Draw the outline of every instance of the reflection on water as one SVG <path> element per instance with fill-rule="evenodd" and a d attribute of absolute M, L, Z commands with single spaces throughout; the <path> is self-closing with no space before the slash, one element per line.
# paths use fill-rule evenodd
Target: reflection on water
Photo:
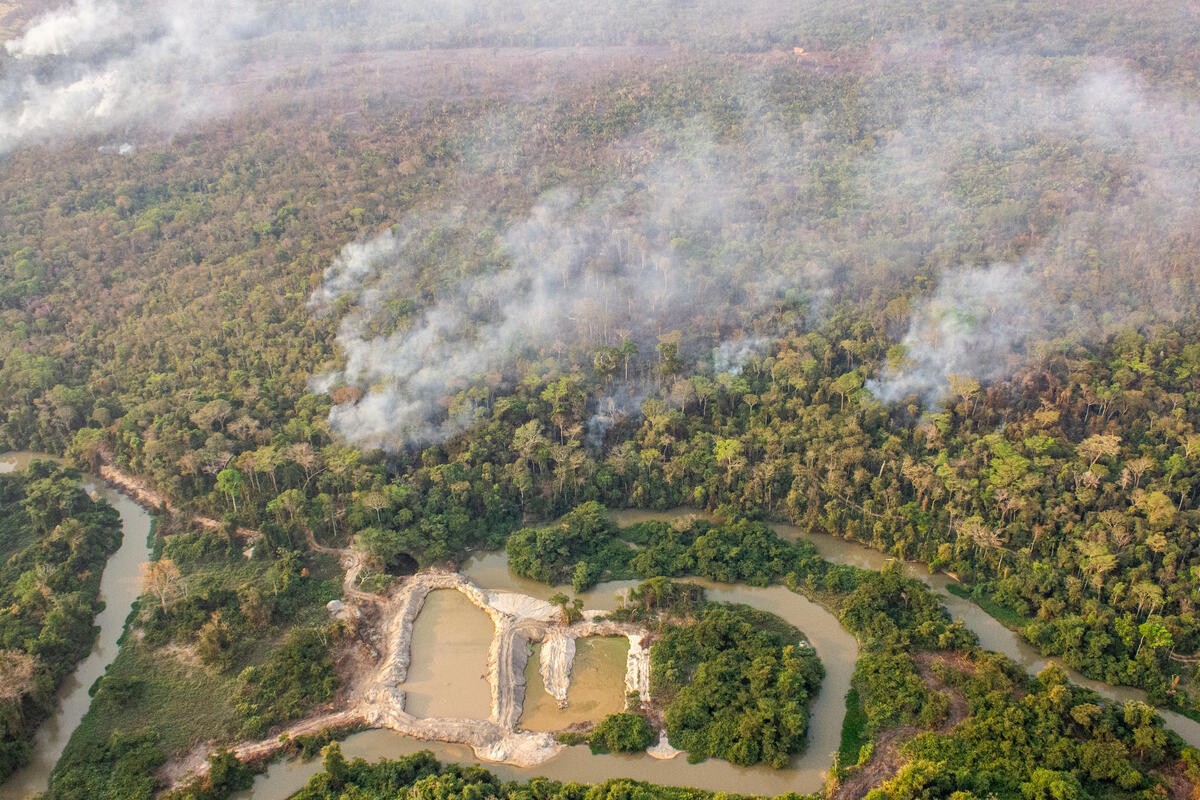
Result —
<path fill-rule="evenodd" d="M 697 581 L 708 588 L 711 600 L 744 603 L 776 614 L 803 631 L 825 665 L 827 676 L 811 707 L 809 748 L 786 769 L 776 770 L 768 767 L 740 768 L 716 759 L 690 765 L 684 756 L 663 762 L 644 755 L 592 755 L 586 746 L 571 747 L 539 767 L 525 768 L 479 761 L 467 747 L 415 740 L 389 731 L 367 731 L 347 738 L 342 750 L 349 757 L 361 757 L 371 761 L 427 750 L 447 762 L 481 764 L 504 779 L 525 781 L 537 775 L 557 780 L 594 783 L 618 776 L 668 785 L 692 786 L 713 791 L 773 796 L 789 792 L 805 793 L 819 791 L 837 748 L 845 709 L 844 699 L 857 655 L 857 642 L 826 609 L 780 586 L 765 588 L 734 586 Z M 469 560 L 461 571 L 485 588 L 520 592 L 546 600 L 559 590 L 571 594 L 569 587 L 550 587 L 512 576 L 503 553 L 488 553 Z M 319 762 L 291 762 L 274 763 L 266 774 L 258 776 L 252 789 L 238 796 L 242 800 L 282 800 L 299 789 L 320 767 Z M 603 583 L 580 595 L 588 609 L 612 609 L 634 581 Z M 535 691 L 549 698 L 541 687 L 540 676 L 535 676 L 526 692 Z"/>
<path fill-rule="evenodd" d="M 406 711 L 418 717 L 443 717 L 488 719 L 490 715 L 491 691 L 487 676 L 488 651 L 495 631 L 491 619 L 460 592 L 453 590 L 438 590 L 430 593 L 414 623 L 409 672 L 403 687 L 406 693 Z"/>
<path fill-rule="evenodd" d="M 816 649 L 828 674 L 812 707 L 809 748 L 788 770 L 742 769 L 716 759 L 690 766 L 682 757 L 661 763 L 644 756 L 591 755 L 586 747 L 573 747 L 541 767 L 526 769 L 477 761 L 467 747 L 417 741 L 386 731 L 368 731 L 348 738 L 343 749 L 347 756 L 378 760 L 429 749 L 445 762 L 482 764 L 506 781 L 541 776 L 563 781 L 596 782 L 617 776 L 669 785 L 686 785 L 717 791 L 771 795 L 818 790 L 838 745 L 844 709 L 844 697 L 857 655 L 857 643 L 827 611 L 782 587 L 754 588 L 701 582 L 712 600 L 743 603 L 774 613 L 804 631 Z M 1016 635 L 971 602 L 947 593 L 949 577 L 929 574 L 925 566 L 909 564 L 906 573 L 932 587 L 953 616 L 977 634 L 984 648 L 999 651 L 1032 672 L 1050 663 Z M 878 570 L 891 559 L 860 544 L 824 535 L 810 534 L 787 524 L 772 525 L 783 538 L 809 540 L 827 561 Z M 475 557 L 465 565 L 464 572 L 485 587 L 520 592 L 545 599 L 570 587 L 549 587 L 511 576 L 502 552 Z M 268 773 L 257 778 L 253 789 L 239 796 L 245 800 L 282 800 L 300 788 L 320 767 L 318 760 L 306 764 L 291 762 L 273 765 Z M 611 609 L 619 594 L 637 581 L 605 583 L 581 595 L 588 608 Z M 1073 680 L 1113 700 L 1144 699 L 1144 692 L 1097 683 L 1068 670 Z M 1200 745 L 1200 725 L 1175 713 L 1160 711 L 1170 726 L 1192 745 Z M 694 511 L 683 509 L 667 512 L 624 511 L 613 514 L 620 525 L 651 519 L 668 520 Z M 540 678 L 530 684 L 540 688 Z"/>
<path fill-rule="evenodd" d="M 100 596 L 105 606 L 95 620 L 101 631 L 91 654 L 80 663 L 74 674 L 66 679 L 60 689 L 58 710 L 40 727 L 35 736 L 33 758 L 27 766 L 15 773 L 0 788 L 0 800 L 17 800 L 47 789 L 50 772 L 90 704 L 89 688 L 100 677 L 117 652 L 117 643 L 132 605 L 141 591 L 140 565 L 149 559 L 150 553 L 147 541 L 151 527 L 151 517 L 144 509 L 97 478 L 85 476 L 84 488 L 97 493 L 111 504 L 121 515 L 124 536 L 119 549 L 108 561 L 101 580 Z M 50 456 L 34 453 L 7 453 L 0 456 L 0 473 L 24 469 L 33 459 L 59 460 Z"/>
<path fill-rule="evenodd" d="M 545 691 L 540 671 L 541 644 L 534 645 L 534 656 L 530 658 L 525 672 L 526 686 L 524 709 L 519 726 L 528 730 L 550 732 L 558 731 L 577 723 L 598 722 L 606 716 L 624 710 L 626 661 L 629 648 L 628 639 L 623 637 L 590 637 L 575 640 L 576 650 L 567 697 L 567 707 L 559 710 L 556 700 Z"/>

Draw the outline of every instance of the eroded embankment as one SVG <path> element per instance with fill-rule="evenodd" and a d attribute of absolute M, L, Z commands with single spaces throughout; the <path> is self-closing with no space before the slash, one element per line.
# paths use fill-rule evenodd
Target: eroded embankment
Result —
<path fill-rule="evenodd" d="M 550 735 L 519 730 L 517 726 L 522 713 L 525 690 L 524 674 L 531 642 L 543 642 L 543 668 L 552 696 L 565 703 L 576 637 L 625 635 L 639 655 L 630 659 L 632 678 L 627 674 L 626 684 L 648 689 L 648 652 L 640 645 L 647 632 L 638 626 L 597 619 L 590 613 L 580 622 L 564 626 L 560 609 L 550 603 L 516 593 L 487 591 L 458 573 L 427 572 L 410 579 L 390 601 L 385 641 L 389 643 L 381 665 L 372 682 L 374 689 L 365 696 L 363 706 L 368 724 L 392 729 L 415 737 L 470 745 L 480 758 L 523 766 L 539 764 L 561 751 L 561 746 Z M 429 593 L 438 590 L 458 590 L 492 619 L 495 631 L 489 652 L 488 677 L 491 690 L 491 715 L 487 721 L 416 718 L 406 711 L 403 686 L 411 659 L 412 627 Z M 638 694 L 648 702 L 648 690 Z"/>
<path fill-rule="evenodd" d="M 142 506 L 152 512 L 161 510 L 174 514 L 183 513 L 197 525 L 207 530 L 220 530 L 224 527 L 220 521 L 199 515 L 189 515 L 181 511 L 162 494 L 150 487 L 147 482 L 122 471 L 109 463 L 101 463 L 98 467 L 98 473 L 105 481 L 133 499 Z M 238 526 L 236 530 L 239 537 L 246 540 L 256 539 L 260 534 L 257 530 Z"/>
<path fill-rule="evenodd" d="M 642 702 L 649 702 L 649 648 L 643 643 L 649 632 L 639 626 L 599 618 L 601 612 L 585 612 L 583 620 L 567 625 L 562 620 L 562 611 L 555 605 L 519 593 L 486 590 L 457 572 L 428 571 L 412 576 L 389 598 L 355 597 L 351 599 L 378 603 L 376 639 L 383 644 L 378 662 L 350 678 L 344 709 L 300 721 L 269 740 L 240 743 L 231 751 L 245 761 L 269 759 L 285 748 L 286 739 L 334 728 L 357 726 L 384 728 L 420 739 L 467 745 L 483 760 L 528 767 L 543 763 L 564 749 L 551 735 L 518 729 L 525 695 L 525 671 L 531 642 L 543 642 L 543 668 L 551 694 L 565 704 L 577 638 L 596 636 L 624 636 L 630 641 L 626 680 L 627 691 L 637 693 Z M 491 694 L 489 719 L 429 718 L 415 716 L 407 711 L 405 686 L 412 658 L 413 627 L 431 591 L 456 590 L 489 616 L 494 626 L 487 668 Z M 197 764 L 189 775 L 203 774 L 208 767 Z"/>

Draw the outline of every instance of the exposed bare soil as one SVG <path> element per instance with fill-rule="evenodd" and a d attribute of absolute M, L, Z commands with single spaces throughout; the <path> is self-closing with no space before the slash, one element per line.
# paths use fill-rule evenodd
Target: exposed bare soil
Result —
<path fill-rule="evenodd" d="M 859 800 L 873 788 L 897 774 L 904 764 L 900 750 L 903 745 L 923 730 L 915 726 L 903 726 L 883 732 L 876 738 L 872 760 L 854 770 L 835 790 L 831 796 L 837 800 Z M 965 719 L 969 710 L 966 700 L 958 690 L 948 686 L 933 670 L 935 663 L 963 673 L 973 673 L 974 665 L 961 654 L 949 652 L 922 652 L 914 655 L 918 672 L 929 689 L 946 697 L 950 703 L 946 719 L 934 731 L 940 733 L 948 733 Z"/>
<path fill-rule="evenodd" d="M 273 758 L 286 746 L 280 739 L 355 726 L 387 728 L 416 738 L 469 745 L 480 759 L 533 767 L 558 753 L 563 747 L 548 734 L 518 729 L 524 698 L 524 676 L 529 642 L 595 636 L 626 636 L 631 644 L 625 684 L 648 702 L 649 652 L 641 645 L 648 632 L 639 626 L 600 619 L 596 613 L 586 613 L 584 620 L 567 625 L 558 607 L 532 597 L 508 592 L 490 592 L 457 572 L 427 571 L 411 576 L 388 598 L 362 593 L 348 598 L 355 609 L 353 642 L 339 651 L 339 671 L 343 676 L 343 688 L 332 708 L 323 709 L 261 741 L 242 742 L 229 749 L 244 762 Z M 489 652 L 488 675 L 492 698 L 489 719 L 416 718 L 406 710 L 404 686 L 410 662 L 413 625 L 431 591 L 457 590 L 490 617 L 496 629 Z M 163 768 L 162 774 L 175 786 L 205 773 L 212 744 L 192 751 Z M 574 647 L 559 647 L 549 668 L 564 686 L 568 684 Z M 345 564 L 355 559 L 353 551 L 334 551 Z"/>

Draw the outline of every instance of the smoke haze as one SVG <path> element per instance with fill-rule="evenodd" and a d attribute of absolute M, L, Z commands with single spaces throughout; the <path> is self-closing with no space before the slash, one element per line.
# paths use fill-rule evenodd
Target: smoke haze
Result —
<path fill-rule="evenodd" d="M 951 373 L 991 382 L 1009 375 L 1044 340 L 1092 342 L 1119 327 L 1174 319 L 1193 306 L 1176 276 L 1164 274 L 1167 251 L 1195 228 L 1200 127 L 1189 107 L 1169 96 L 1155 96 L 1129 74 L 1108 64 L 1063 87 L 1027 76 L 1002 86 L 984 76 L 1019 73 L 1009 56 L 955 53 L 954 70 L 977 84 L 946 108 L 904 107 L 901 125 L 852 164 L 854 194 L 832 215 L 829 196 L 811 192 L 812 171 L 820 170 L 829 135 L 820 122 L 798 135 L 769 123 L 778 112 L 751 81 L 739 102 L 751 122 L 743 138 L 727 143 L 695 121 L 657 134 L 669 147 L 649 145 L 647 134 L 613 149 L 655 152 L 651 166 L 627 173 L 586 195 L 567 186 L 544 196 L 523 220 L 509 221 L 498 238 L 505 266 L 464 278 L 427 299 L 414 321 L 382 336 L 371 333 L 388 298 L 415 296 L 405 268 L 405 238 L 446 223 L 415 215 L 376 240 L 348 245 L 312 299 L 323 310 L 341 296 L 353 307 L 337 337 L 347 367 L 320 380 L 323 387 L 347 382 L 365 391 L 364 399 L 335 408 L 332 423 L 348 439 L 369 446 L 436 440 L 470 423 L 470 408 L 445 416 L 445 398 L 462 389 L 513 376 L 518 362 L 550 357 L 563 368 L 591 366 L 592 349 L 632 335 L 644 357 L 668 330 L 705 331 L 715 370 L 736 372 L 750 355 L 767 350 L 764 336 L 730 337 L 768 316 L 790 293 L 804 297 L 813 322 L 837 300 L 880 290 L 909 296 L 916 280 L 930 280 L 931 295 L 913 298 L 913 312 L 900 338 L 906 358 L 885 368 L 867 386 L 881 401 L 896 402 L 911 396 L 933 405 L 946 393 Z M 1061 175 L 1028 168 L 1014 158 L 1031 144 L 1087 154 L 1083 173 L 1076 160 L 1064 160 Z M 1133 287 L 1106 280 L 1104 262 L 1117 259 L 1138 264 L 1147 279 Z M 993 202 L 972 205 L 962 187 L 981 181 L 996 184 Z M 637 409 L 600 399 L 598 425 Z M 973 265 L 944 260 L 965 251 L 978 251 L 984 263 Z M 734 150 L 753 152 L 754 171 L 746 173 Z M 453 205 L 470 208 L 470 198 L 456 195 Z M 621 397 L 642 395 L 619 387 Z"/>
<path fill-rule="evenodd" d="M 578 96 L 550 80 L 537 105 L 515 91 L 512 109 L 497 103 L 472 134 L 446 144 L 458 161 L 444 183 L 390 210 L 391 228 L 362 230 L 340 253 L 309 300 L 313 313 L 337 318 L 341 362 L 313 379 L 315 389 L 358 388 L 332 411 L 332 425 L 351 442 L 387 448 L 438 440 L 470 424 L 493 390 L 532 365 L 540 375 L 592 370 L 597 349 L 633 342 L 644 365 L 664 338 L 680 336 L 687 369 L 735 373 L 780 335 L 819 323 L 842 306 L 882 308 L 895 298 L 906 302 L 904 318 L 878 323 L 903 348 L 904 358 L 880 367 L 867 387 L 881 400 L 939 402 L 950 374 L 1000 381 L 1042 348 L 1098 341 L 1120 327 L 1153 325 L 1195 312 L 1196 268 L 1177 259 L 1200 228 L 1200 116 L 1191 93 L 1141 75 L 1115 57 L 1123 42 L 1078 35 L 1089 14 L 1148 13 L 1121 5 L 1064 6 L 1052 24 L 1030 24 L 1005 40 L 971 40 L 970 14 L 987 13 L 986 4 L 965 4 L 959 34 L 948 34 L 904 3 L 614 2 L 550 5 L 535 1 L 357 2 L 76 0 L 36 18 L 4 44 L 0 90 L 0 152 L 79 135 L 101 135 L 106 147 L 132 151 L 146 131 L 204 130 L 205 121 L 243 107 L 279 75 L 362 105 L 426 73 L 361 69 L 442 48 L 448 65 L 473 59 L 485 72 L 504 70 L 496 48 L 549 48 L 603 99 L 598 105 L 571 110 L 583 122 L 557 135 L 567 146 L 621 98 L 615 86 L 627 76 L 600 58 L 581 70 L 582 46 L 628 47 L 656 58 L 620 86 L 635 95 L 687 59 L 720 58 L 729 82 L 690 105 L 645 95 L 668 110 L 635 110 L 622 128 L 587 141 L 594 176 L 547 180 L 557 165 L 521 148 L 537 127 L 554 130 Z M 596 406 L 600 426 L 636 410 L 649 388 L 621 359 Z M 1191 3 L 1164 4 L 1143 30 L 1180 50 L 1198 15 Z M 531 196 L 499 204 L 484 191 L 516 162 Z"/>
<path fill-rule="evenodd" d="M 905 354 L 904 363 L 884 369 L 880 380 L 868 382 L 867 387 L 879 400 L 891 403 L 915 394 L 928 404 L 935 404 L 948 388 L 950 375 L 962 374 L 986 381 L 1001 377 L 1011 371 L 1015 360 L 1021 356 L 1025 339 L 1037 334 L 1038 321 L 1031 311 L 1033 283 L 1023 270 L 1008 265 L 997 265 L 977 270 L 967 269 L 946 276 L 935 293 L 918 308 L 901 343 Z"/>
<path fill-rule="evenodd" d="M 120 3 L 115 0 L 78 0 L 74 4 L 49 12 L 33 21 L 20 36 L 5 42 L 4 80 L 0 83 L 0 153 L 28 143 L 60 138 L 65 134 L 90 134 L 119 130 L 130 124 L 152 122 L 166 130 L 228 109 L 231 101 L 218 87 L 235 63 L 238 45 L 257 20 L 253 4 L 226 0 L 171 0 L 161 3 Z"/>
<path fill-rule="evenodd" d="M 318 378 L 318 388 L 348 383 L 364 390 L 364 398 L 335 408 L 331 420 L 341 435 L 366 446 L 396 447 L 404 443 L 437 440 L 471 422 L 470 408 L 444 415 L 443 400 L 458 390 L 484 383 L 489 375 L 512 378 L 518 363 L 548 359 L 566 369 L 575 363 L 590 365 L 595 349 L 632 342 L 643 358 L 653 353 L 662 336 L 719 343 L 730 330 L 753 321 L 788 288 L 820 284 L 827 276 L 802 264 L 780 264 L 758 274 L 743 271 L 753 262 L 690 257 L 690 249 L 706 245 L 750 247 L 762 223 L 761 213 L 747 204 L 756 187 L 754 179 L 721 172 L 722 148 L 704 141 L 686 154 L 668 155 L 641 174 L 635 190 L 609 185 L 585 194 L 566 188 L 545 193 L 526 216 L 499 232 L 493 243 L 499 255 L 497 268 L 454 281 L 432 293 L 429 302 L 386 335 L 371 335 L 383 318 L 395 313 L 391 300 L 420 296 L 419 274 L 409 266 L 421 230 L 471 224 L 466 218 L 413 216 L 373 240 L 347 245 L 310 301 L 317 313 L 326 313 L 340 297 L 354 309 L 341 322 L 337 343 L 346 356 L 345 369 Z M 614 417 L 629 411 L 637 392 L 624 385 L 625 366 L 620 358 L 613 363 L 610 377 L 616 386 L 603 406 Z M 763 340 L 755 339 L 717 347 L 718 370 L 736 371 Z"/>

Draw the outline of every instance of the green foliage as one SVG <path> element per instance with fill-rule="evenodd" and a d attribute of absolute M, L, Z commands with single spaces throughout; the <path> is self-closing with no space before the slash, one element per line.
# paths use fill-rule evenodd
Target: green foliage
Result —
<path fill-rule="evenodd" d="M 972 643 L 973 636 L 958 622 L 952 622 L 936 596 L 917 581 L 904 577 L 898 564 L 893 563 L 877 573 L 867 573 L 858 579 L 854 588 L 845 598 L 839 601 L 840 617 L 844 625 L 859 638 L 873 643 L 897 645 L 922 649 L 957 648 Z"/>
<path fill-rule="evenodd" d="M 594 729 L 588 738 L 588 743 L 594 753 L 614 752 L 633 753 L 644 751 L 655 742 L 656 736 L 648 721 L 641 714 L 627 713 L 617 713 L 605 717 Z"/>
<path fill-rule="evenodd" d="M 1095 693 L 1069 685 L 1061 669 L 1049 668 L 1027 685 L 1014 684 L 1012 674 L 997 661 L 982 660 L 971 675 L 956 673 L 951 677 L 970 705 L 970 715 L 951 733 L 923 733 L 904 746 L 904 752 L 917 763 L 936 764 L 938 768 L 925 776 L 939 785 L 984 796 L 1045 798 L 1052 797 L 1131 797 L 1148 788 L 1152 782 L 1147 773 L 1165 757 L 1162 723 L 1144 703 L 1098 705 Z"/>
<path fill-rule="evenodd" d="M 515 574 L 550 584 L 571 583 L 575 591 L 582 591 L 594 584 L 604 573 L 606 568 L 621 557 L 621 546 L 613 536 L 614 527 L 603 506 L 595 502 L 588 502 L 574 509 L 552 525 L 536 529 L 523 529 L 512 534 L 507 543 L 510 568 Z"/>
<path fill-rule="evenodd" d="M 663 705 L 668 736 L 674 745 L 686 750 L 693 761 L 718 756 L 741 766 L 763 762 L 775 767 L 785 767 L 792 755 L 802 750 L 806 740 L 809 700 L 817 690 L 825 673 L 812 648 L 805 642 L 800 632 L 773 616 L 744 606 L 706 606 L 695 622 L 671 628 L 651 650 L 651 690 Z"/>
<path fill-rule="evenodd" d="M 870 729 L 876 732 L 885 728 L 915 723 L 930 700 L 929 692 L 918 674 L 911 658 L 902 652 L 891 651 L 886 653 L 862 652 L 855 667 L 852 683 L 858 695 Z"/>
<path fill-rule="evenodd" d="M 400 797 L 427 800 L 461 800 L 466 797 L 484 800 L 718 800 L 741 800 L 741 796 L 686 788 L 659 786 L 623 779 L 610 780 L 591 786 L 533 778 L 527 784 L 503 783 L 483 768 L 439 764 L 429 752 L 423 752 L 398 759 L 369 764 L 361 759 L 346 761 L 334 744 L 326 752 L 323 772 L 313 777 L 305 788 L 293 796 L 293 800 L 344 800 L 349 797 L 364 800 L 382 800 Z M 803 800 L 798 795 L 788 795 L 781 800 Z"/>
<path fill-rule="evenodd" d="M 125 797 L 115 777 L 124 773 L 113 767 L 126 757 L 125 742 L 140 741 L 163 757 L 214 738 L 229 741 L 236 735 L 240 722 L 231 702 L 239 686 L 235 675 L 215 674 L 208 669 L 180 662 L 176 656 L 126 638 L 117 657 L 97 684 L 91 706 L 71 738 L 54 772 L 54 797 Z"/>
<path fill-rule="evenodd" d="M 155 796 L 157 787 L 154 773 L 164 760 L 164 754 L 157 744 L 157 737 L 151 732 L 134 736 L 115 731 L 108 740 L 76 753 L 71 769 L 56 768 L 51 785 L 51 796 L 59 800 L 93 800 L 98 797 L 107 799 L 150 800 Z"/>
<path fill-rule="evenodd" d="M 120 518 L 105 502 L 92 502 L 79 486 L 78 474 L 47 462 L 35 462 L 24 474 L 0 475 L 0 551 L 6 558 L 0 565 L 0 762 L 0 781 L 29 760 L 35 730 L 57 705 L 57 688 L 91 649 L 97 632 L 92 620 L 100 610 L 99 585 L 104 564 L 121 542 Z"/>
<path fill-rule="evenodd" d="M 844 769 L 858 764 L 862 759 L 865 747 L 870 741 L 867 729 L 868 718 L 864 709 L 858 690 L 852 687 L 846 697 L 846 712 L 843 723 L 837 760 L 838 765 Z"/>
<path fill-rule="evenodd" d="M 662 619 L 693 619 L 704 607 L 704 589 L 697 584 L 681 582 L 661 577 L 651 578 L 628 590 L 625 597 L 611 616 L 619 620 L 652 621 Z"/>
<path fill-rule="evenodd" d="M 701 518 L 679 525 L 649 522 L 619 530 L 613 525 L 600 505 L 589 501 L 563 516 L 556 524 L 537 529 L 523 529 L 511 535 L 507 547 L 510 569 L 517 575 L 552 584 L 571 582 L 574 591 L 582 591 L 602 578 L 615 579 L 636 576 L 643 578 L 701 576 L 722 582 L 767 586 L 800 567 L 803 559 L 813 555 L 810 545 L 785 543 L 769 527 L 761 523 L 739 520 L 717 526 Z"/>
<path fill-rule="evenodd" d="M 263 667 L 247 667 L 240 677 L 242 684 L 236 703 L 239 714 L 244 718 L 243 731 L 250 738 L 261 738 L 270 726 L 300 717 L 310 708 L 331 698 L 338 684 L 330 653 L 331 631 L 305 627 L 294 632 Z"/>

